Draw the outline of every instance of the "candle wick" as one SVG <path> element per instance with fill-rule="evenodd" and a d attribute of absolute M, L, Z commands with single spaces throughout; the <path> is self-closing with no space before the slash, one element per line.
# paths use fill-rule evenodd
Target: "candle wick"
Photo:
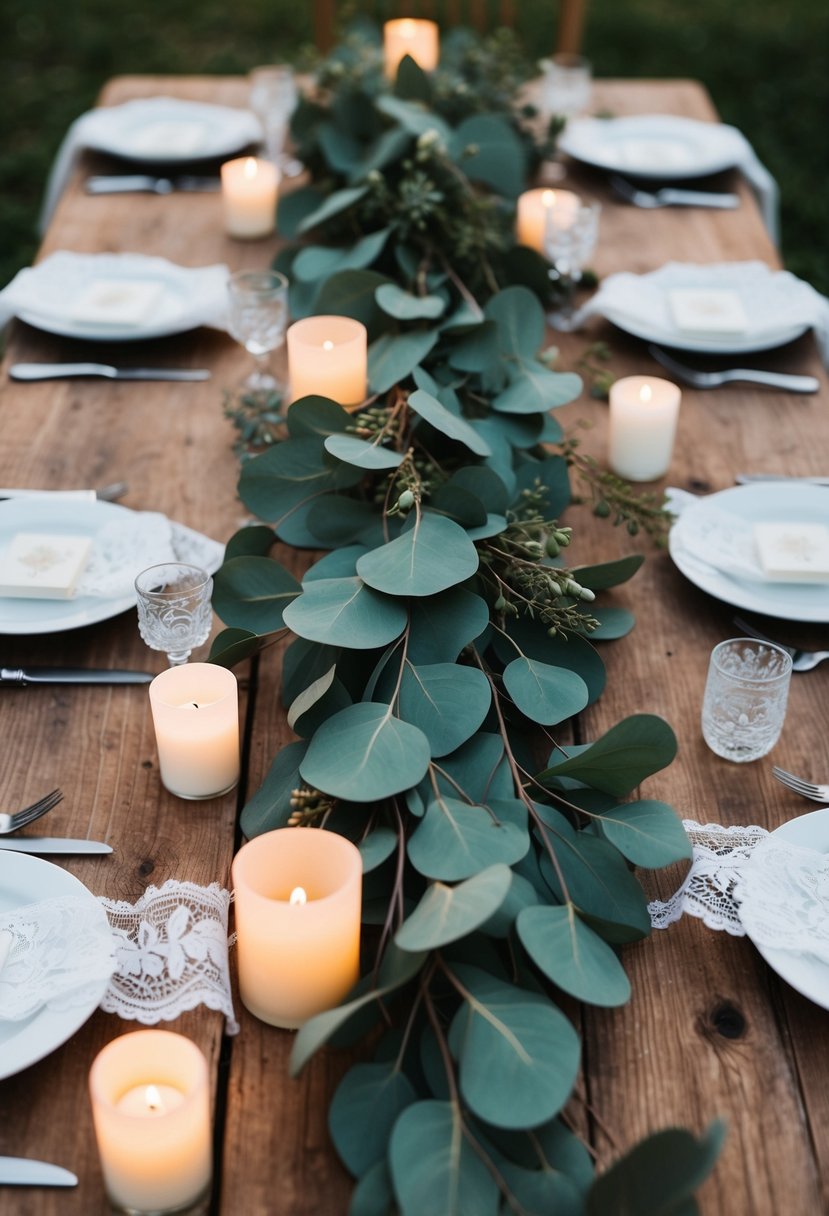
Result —
<path fill-rule="evenodd" d="M 198 705 L 198 703 L 193 702 L 193 707 L 197 709 L 201 707 Z"/>

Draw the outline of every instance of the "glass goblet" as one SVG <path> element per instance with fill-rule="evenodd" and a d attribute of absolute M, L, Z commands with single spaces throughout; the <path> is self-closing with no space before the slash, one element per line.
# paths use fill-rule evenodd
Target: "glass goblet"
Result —
<path fill-rule="evenodd" d="M 249 74 L 249 105 L 260 121 L 263 133 L 264 152 L 267 158 L 277 164 L 286 176 L 296 176 L 303 171 L 303 166 L 286 151 L 291 116 L 296 107 L 299 96 L 293 70 L 289 65 L 266 65 L 253 69 Z"/>
<path fill-rule="evenodd" d="M 569 118 L 585 110 L 590 103 L 592 87 L 592 67 L 589 61 L 580 55 L 564 53 L 558 53 L 541 63 L 544 73 L 541 85 L 541 110 L 547 117 L 558 116 Z"/>
<path fill-rule="evenodd" d="M 206 641 L 210 633 L 212 622 L 211 598 L 213 583 L 211 576 L 204 569 L 183 563 L 170 562 L 151 566 L 140 573 L 135 580 L 139 629 L 142 639 L 152 649 L 166 652 L 170 667 L 186 663 L 193 649 Z"/>
<path fill-rule="evenodd" d="M 544 236 L 544 252 L 552 267 L 550 275 L 561 287 L 565 296 L 563 307 L 547 316 L 552 327 L 563 332 L 570 332 L 576 327 L 574 301 L 575 291 L 587 262 L 595 250 L 601 208 L 598 203 L 580 204 L 576 209 L 563 215 L 558 213 L 555 208 L 549 208 L 546 216 Z"/>
<path fill-rule="evenodd" d="M 252 392 L 280 391 L 282 387 L 268 369 L 268 356 L 283 344 L 288 316 L 288 279 L 276 271 L 240 271 L 231 275 L 228 282 L 229 298 L 229 327 L 231 334 L 257 360 L 257 368 L 243 381 L 242 388 Z"/>

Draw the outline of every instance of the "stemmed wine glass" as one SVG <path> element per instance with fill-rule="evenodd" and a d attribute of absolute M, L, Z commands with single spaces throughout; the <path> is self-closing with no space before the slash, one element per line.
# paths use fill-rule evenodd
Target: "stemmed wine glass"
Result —
<path fill-rule="evenodd" d="M 249 74 L 249 106 L 261 122 L 264 138 L 264 151 L 267 158 L 277 164 L 286 176 L 293 177 L 302 172 L 303 166 L 285 150 L 291 117 L 299 97 L 293 70 L 289 65 L 267 65 L 253 69 Z"/>
<path fill-rule="evenodd" d="M 549 274 L 565 291 L 565 301 L 560 309 L 548 315 L 548 320 L 552 327 L 563 332 L 571 332 L 575 327 L 574 295 L 577 285 L 581 279 L 586 263 L 594 251 L 597 242 L 599 218 L 601 209 L 598 203 L 580 203 L 575 211 L 562 216 L 553 207 L 547 210 L 544 234 L 544 252 L 553 267 Z"/>
<path fill-rule="evenodd" d="M 277 271 L 240 271 L 231 275 L 228 282 L 229 298 L 229 328 L 232 335 L 257 361 L 257 369 L 244 380 L 241 388 L 253 392 L 281 391 L 282 387 L 268 369 L 268 356 L 283 343 L 288 317 L 288 279 Z"/>
<path fill-rule="evenodd" d="M 211 600 L 213 581 L 208 572 L 201 568 L 184 563 L 169 562 L 152 566 L 141 572 L 135 580 L 139 629 L 142 639 L 152 649 L 166 652 L 170 667 L 186 663 L 193 649 L 206 641 L 210 633 L 212 622 Z"/>

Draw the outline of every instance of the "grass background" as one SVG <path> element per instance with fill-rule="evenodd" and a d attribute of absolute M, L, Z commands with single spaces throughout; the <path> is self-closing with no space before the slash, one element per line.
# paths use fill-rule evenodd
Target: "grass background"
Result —
<path fill-rule="evenodd" d="M 31 260 L 37 247 L 35 221 L 48 168 L 69 122 L 92 105 L 104 81 L 119 73 L 243 73 L 256 64 L 284 59 L 312 40 L 312 4 L 283 0 L 166 0 L 4 0 L 4 41 L 0 53 L 0 97 L 5 131 L 0 162 L 0 285 Z M 724 121 L 740 126 L 782 187 L 783 257 L 789 268 L 829 294 L 829 248 L 825 183 L 829 154 L 829 76 L 824 65 L 829 38 L 829 5 L 817 0 L 589 0 L 584 48 L 598 76 L 695 77 L 706 84 Z M 533 54 L 544 54 L 553 44 L 556 9 L 548 0 L 518 0 L 518 26 Z M 391 16 L 392 4 L 351 3 L 350 10 Z"/>

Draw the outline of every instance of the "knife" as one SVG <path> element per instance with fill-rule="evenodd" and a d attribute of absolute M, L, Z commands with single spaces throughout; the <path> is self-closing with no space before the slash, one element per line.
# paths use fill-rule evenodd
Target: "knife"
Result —
<path fill-rule="evenodd" d="M 797 476 L 778 474 L 754 474 L 740 473 L 735 475 L 735 484 L 744 485 L 765 482 L 791 482 L 821 486 L 829 486 L 829 476 Z"/>
<path fill-rule="evenodd" d="M 0 836 L 0 849 L 40 855 L 53 854 L 77 855 L 88 854 L 109 854 L 113 852 L 112 847 L 104 842 L 80 838 L 75 839 L 69 838 L 25 836 L 5 836 Z"/>
<path fill-rule="evenodd" d="M 10 378 L 20 381 L 37 381 L 60 378 L 75 377 L 102 377 L 115 380 L 150 380 L 201 381 L 209 379 L 211 374 L 208 369 L 132 368 L 117 368 L 109 365 L 92 363 L 63 363 L 55 364 L 17 363 L 8 368 Z"/>
<path fill-rule="evenodd" d="M 0 1185 L 19 1185 L 73 1187 L 78 1185 L 78 1178 L 68 1170 L 50 1163 L 27 1158 L 0 1156 Z"/>
<path fill-rule="evenodd" d="M 0 685 L 11 684 L 22 686 L 30 684 L 95 684 L 114 685 L 149 684 L 155 677 L 150 673 L 132 670 L 108 669 L 44 667 L 35 666 L 26 668 L 10 668 L 0 667 Z"/>
<path fill-rule="evenodd" d="M 0 501 L 5 501 L 9 499 L 46 498 L 54 501 L 67 500 L 94 501 L 114 501 L 126 494 L 128 487 L 126 482 L 118 482 L 96 489 L 62 490 L 35 489 L 29 488 L 0 488 Z"/>
<path fill-rule="evenodd" d="M 220 181 L 219 177 L 185 175 L 170 178 L 136 174 L 138 175 L 102 175 L 89 177 L 84 185 L 87 194 L 98 195 L 135 192 L 147 192 L 166 195 L 175 191 L 190 192 L 217 192 L 220 188 Z"/>

